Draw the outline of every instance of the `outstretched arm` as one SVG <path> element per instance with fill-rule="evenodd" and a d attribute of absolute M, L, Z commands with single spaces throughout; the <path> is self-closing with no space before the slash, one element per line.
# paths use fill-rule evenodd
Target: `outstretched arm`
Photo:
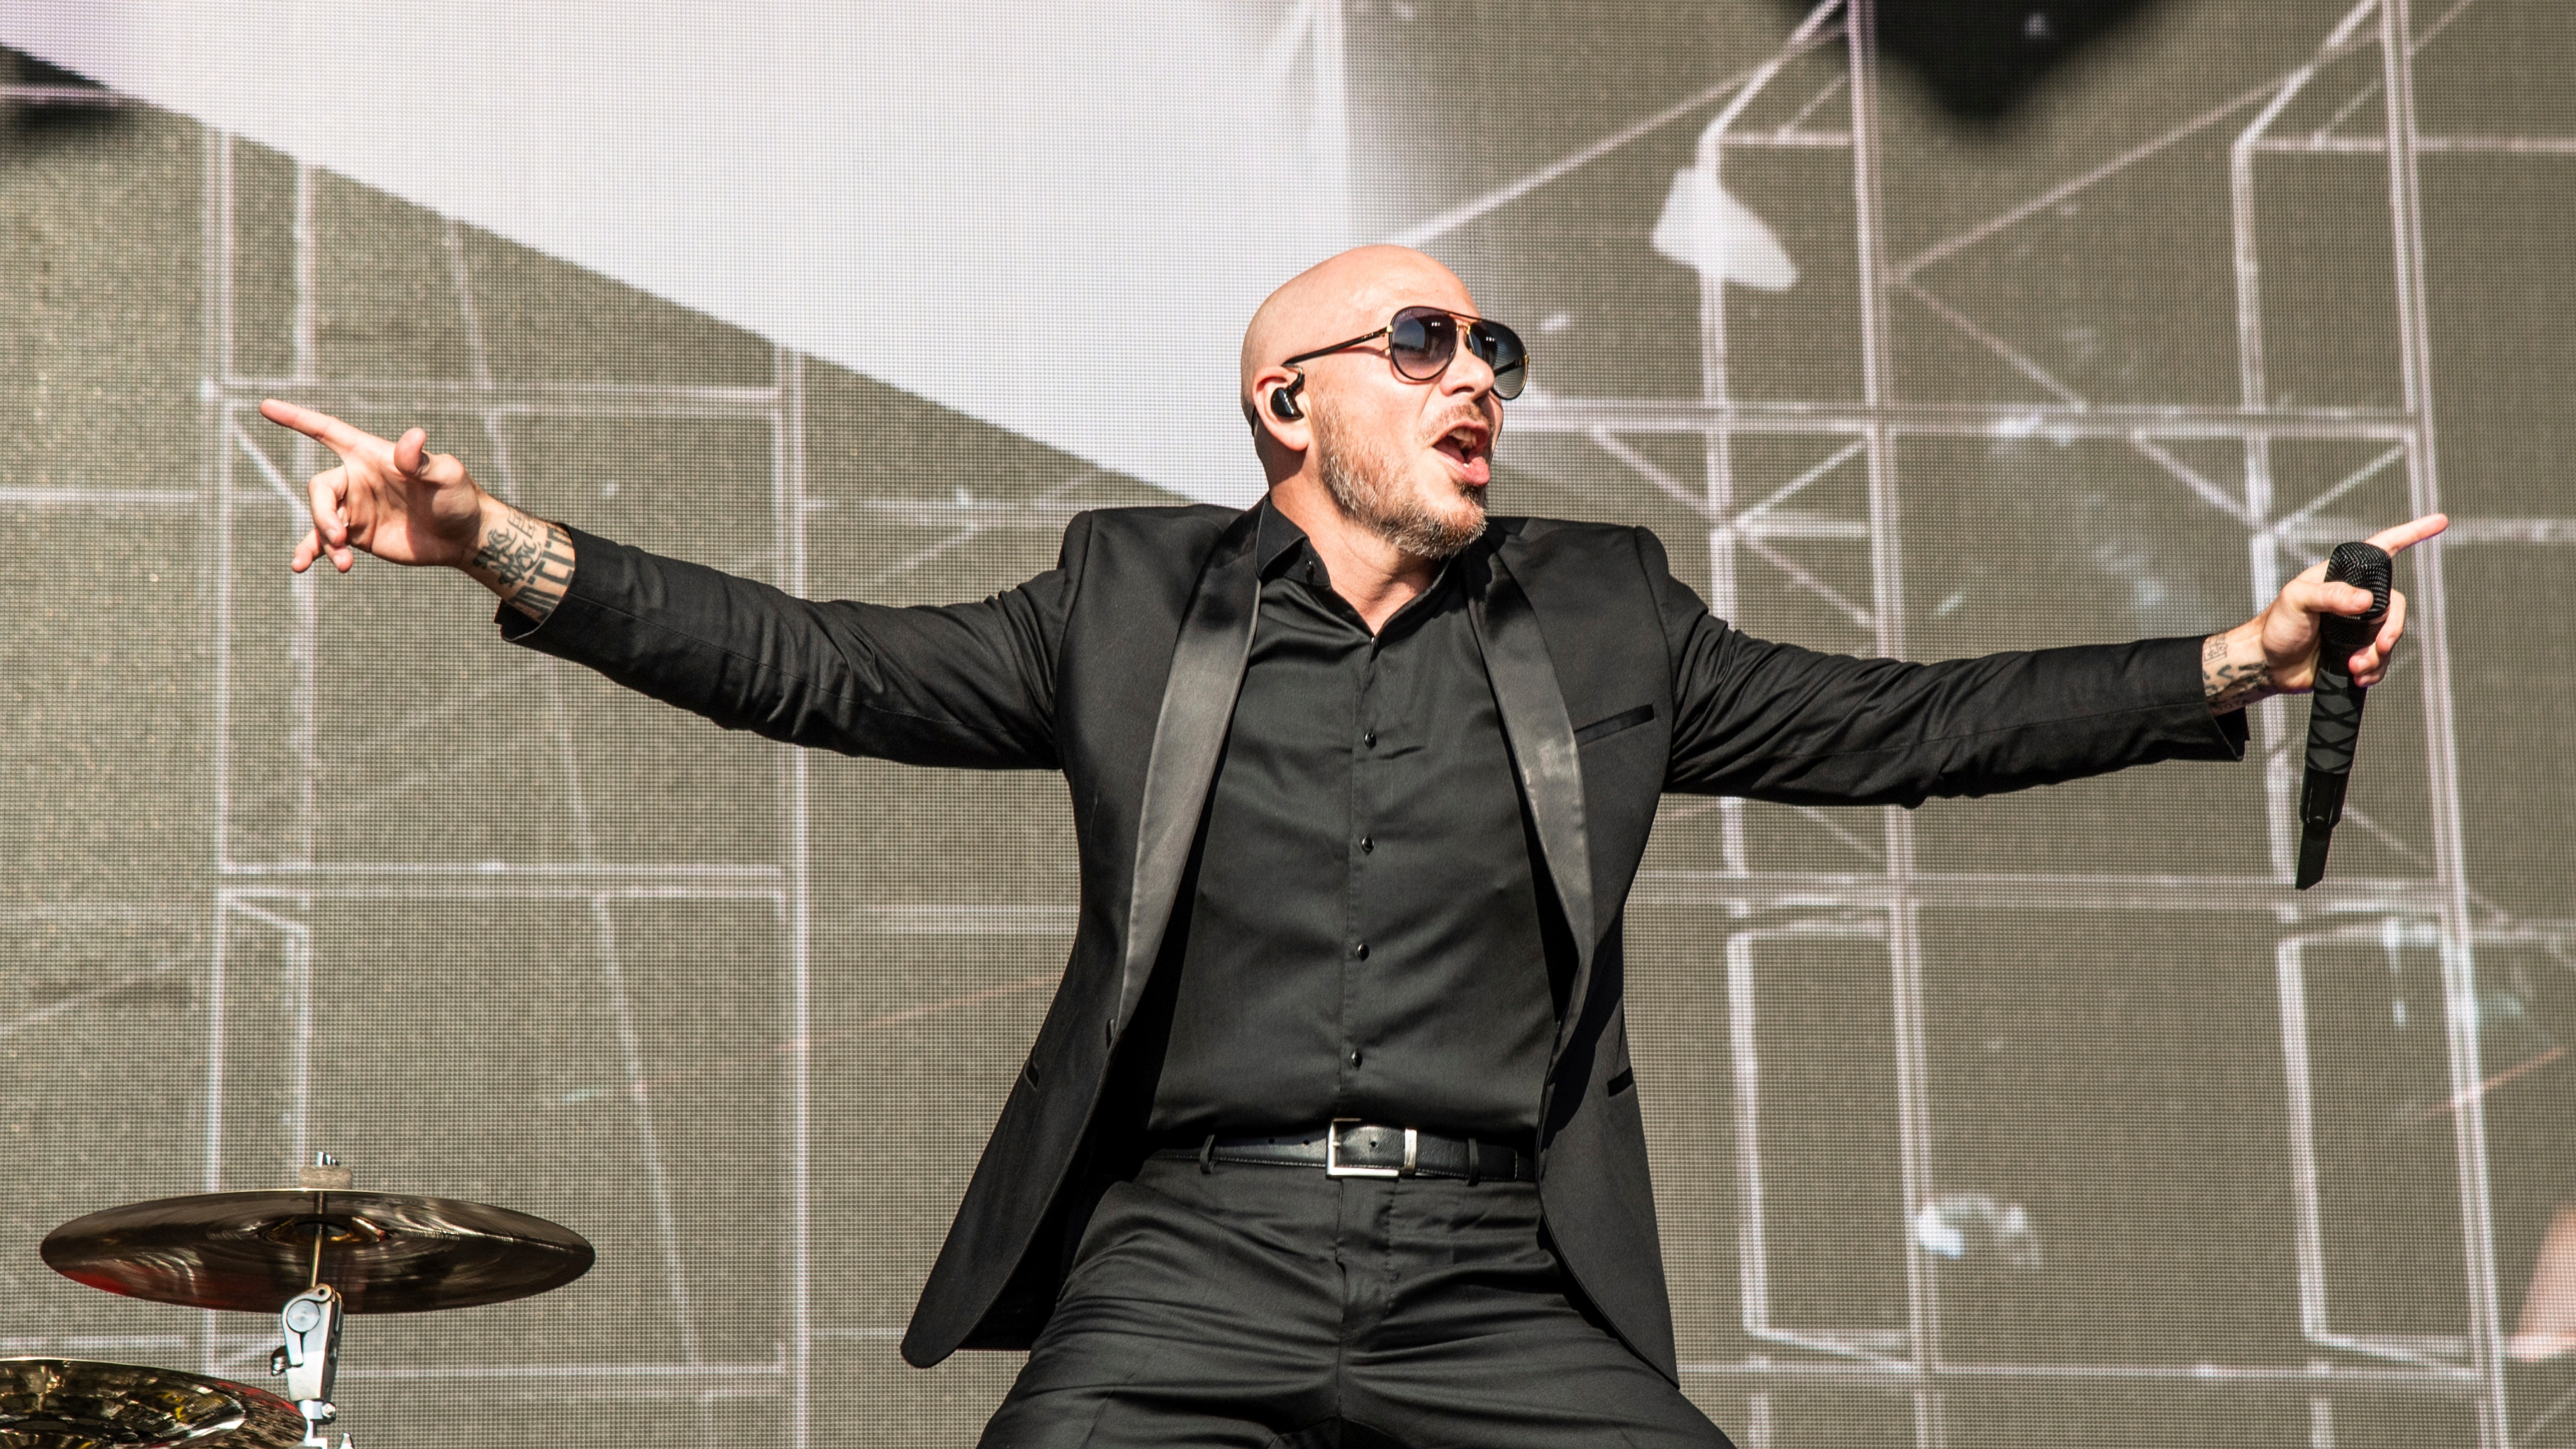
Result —
<path fill-rule="evenodd" d="M 2311 688 L 2323 614 L 2364 614 L 2372 601 L 2364 589 L 2325 582 L 2323 563 L 2293 579 L 2259 616 L 2225 633 L 2110 646 L 2007 653 L 1929 664 L 1838 657 L 1748 638 L 1710 617 L 1698 597 L 1670 577 L 1659 546 L 1647 535 L 1646 573 L 1658 582 L 1675 679 L 1675 715 L 1666 789 L 1813 804 L 1915 803 L 1937 796 L 1980 795 L 2069 780 L 2158 760 L 2235 758 L 2242 754 L 2246 725 L 2236 711 L 2262 697 Z M 2378 683 L 2404 630 L 2405 600 L 2397 595 L 2375 639 L 2350 660 L 2356 684 Z M 2393 555 L 2442 531 L 2447 520 L 2435 514 L 2382 532 L 2370 541 Z"/>
<path fill-rule="evenodd" d="M 565 596 L 575 567 L 575 549 L 568 531 L 498 499 L 479 486 L 456 457 L 428 452 L 424 430 L 412 428 L 390 442 L 321 412 L 271 398 L 260 405 L 264 417 L 322 443 L 338 457 L 339 465 L 316 476 L 307 484 L 313 521 L 289 563 L 299 574 L 326 555 L 343 574 L 353 568 L 358 550 L 403 565 L 453 567 L 476 579 L 508 605 L 533 620 L 546 619 Z"/>
<path fill-rule="evenodd" d="M 1074 519 L 1057 569 L 980 601 L 909 608 L 797 598 L 762 582 L 644 552 L 533 516 L 482 490 L 454 456 L 429 453 L 419 428 L 389 442 L 319 412 L 272 399 L 262 414 L 331 448 L 341 462 L 309 483 L 312 524 L 290 563 L 300 573 L 324 556 L 346 573 L 360 550 L 398 564 L 455 567 L 503 600 L 505 639 L 599 671 L 616 682 L 724 725 L 796 744 L 921 764 L 970 768 L 1055 768 L 1053 713 L 1056 650 L 1078 579 L 1088 521 Z"/>
<path fill-rule="evenodd" d="M 2366 589 L 2325 580 L 2327 565 L 2321 561 L 2291 580 L 2261 615 L 2203 642 L 2202 659 L 2204 694 L 2213 716 L 2230 712 L 2277 694 L 2306 692 L 2312 687 L 2324 615 L 2356 617 L 2367 612 L 2374 600 Z M 2392 590 L 2385 618 L 2370 644 L 2350 657 L 2349 666 L 2355 684 L 2366 689 L 2383 679 L 2393 650 L 2403 635 L 2407 604 L 2403 594 Z M 2441 533 L 2448 526 L 2445 515 L 2433 514 L 2385 530 L 2367 541 L 2392 556 Z"/>

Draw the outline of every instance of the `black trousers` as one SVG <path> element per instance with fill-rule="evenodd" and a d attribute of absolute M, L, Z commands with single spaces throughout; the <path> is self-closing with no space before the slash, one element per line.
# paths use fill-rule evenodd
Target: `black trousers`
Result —
<path fill-rule="evenodd" d="M 1537 1188 L 1527 1183 L 1328 1177 L 1319 1169 L 1149 1160 L 1132 1180 L 1111 1185 L 1087 1222 L 1055 1312 L 981 1441 L 985 1449 L 1187 1446 L 1191 1449 L 1399 1445 L 1409 1449 L 1683 1449 L 1731 1449 L 1728 1439 L 1673 1386 L 1570 1300 L 1563 1270 L 1541 1239 Z"/>

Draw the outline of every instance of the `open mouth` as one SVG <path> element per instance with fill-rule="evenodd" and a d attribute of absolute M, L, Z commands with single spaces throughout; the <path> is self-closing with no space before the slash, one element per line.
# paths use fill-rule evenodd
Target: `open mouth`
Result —
<path fill-rule="evenodd" d="M 1452 429 L 1434 441 L 1434 449 L 1450 460 L 1461 473 L 1465 482 L 1480 487 L 1489 482 L 1490 470 L 1487 455 L 1490 439 L 1488 432 L 1478 427 L 1463 425 Z"/>

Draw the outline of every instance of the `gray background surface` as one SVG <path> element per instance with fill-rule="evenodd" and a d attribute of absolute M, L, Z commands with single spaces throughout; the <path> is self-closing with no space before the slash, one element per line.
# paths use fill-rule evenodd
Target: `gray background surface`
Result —
<path fill-rule="evenodd" d="M 2576 441 L 2576 13 L 2554 0 L 2166 5 L 2082 51 L 2001 124 L 1954 121 L 1832 7 L 1649 6 L 1349 0 L 1343 52 L 1361 229 L 1439 253 L 1537 348 L 1537 385 L 1509 414 L 1496 508 L 1649 523 L 1717 610 L 1757 634 L 1914 658 L 2225 627 L 2336 541 L 2438 505 L 2458 522 L 2399 571 L 2418 608 L 2406 659 L 2380 691 L 2327 885 L 2287 888 L 2301 703 L 2259 706 L 2253 758 L 1896 813 L 1670 801 L 1629 911 L 1634 1026 L 1688 1390 L 1744 1444 L 2541 1445 L 2576 1442 L 2570 1360 L 2508 1355 L 2552 1214 L 2576 1197 L 2571 732 L 2568 451 Z M 516 502 L 605 534 L 817 593 L 916 603 L 980 595 L 1046 567 L 1069 514 L 1161 493 L 160 111 L 22 89 L 0 130 L 0 884 L 0 1350 L 154 1362 L 260 1380 L 270 1325 L 97 1295 L 44 1271 L 33 1245 L 54 1224 L 116 1202 L 286 1181 L 300 1155 L 328 1147 L 369 1185 L 485 1200 L 559 1219 L 599 1244 L 600 1268 L 545 1299 L 351 1327 L 341 1401 L 362 1443 L 967 1444 L 1017 1365 L 997 1354 L 906 1370 L 893 1343 L 1054 980 L 1072 925 L 1071 823 L 1055 778 L 908 772 L 729 736 L 497 641 L 484 595 L 450 576 L 289 577 L 299 480 L 324 464 L 251 411 L 280 392 L 388 432 L 413 421 Z M 1713 284 L 1651 243 L 1676 171 L 1701 166 L 1770 227 L 1799 276 L 1785 291 Z M 1093 357 L 1066 340 L 1073 386 L 1152 386 L 1152 358 Z"/>

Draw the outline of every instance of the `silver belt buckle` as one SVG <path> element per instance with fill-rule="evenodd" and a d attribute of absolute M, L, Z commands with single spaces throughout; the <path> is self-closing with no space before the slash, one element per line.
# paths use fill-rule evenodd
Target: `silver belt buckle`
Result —
<path fill-rule="evenodd" d="M 1330 1178 L 1371 1177 L 1393 1178 L 1410 1175 L 1415 1171 L 1418 1142 L 1418 1129 L 1404 1128 L 1404 1154 L 1402 1167 L 1365 1167 L 1344 1165 L 1339 1158 L 1339 1147 L 1343 1127 L 1363 1125 L 1362 1118 L 1335 1118 L 1328 1128 L 1326 1173 Z"/>

